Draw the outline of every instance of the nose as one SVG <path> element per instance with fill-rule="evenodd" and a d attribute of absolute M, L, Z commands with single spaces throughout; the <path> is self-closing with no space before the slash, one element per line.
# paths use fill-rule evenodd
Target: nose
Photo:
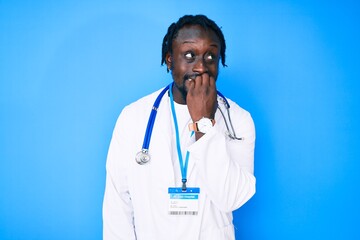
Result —
<path fill-rule="evenodd" d="M 201 75 L 201 74 L 206 73 L 208 72 L 208 68 L 204 60 L 205 59 L 199 59 L 194 63 L 193 68 L 193 72 L 197 73 Z"/>

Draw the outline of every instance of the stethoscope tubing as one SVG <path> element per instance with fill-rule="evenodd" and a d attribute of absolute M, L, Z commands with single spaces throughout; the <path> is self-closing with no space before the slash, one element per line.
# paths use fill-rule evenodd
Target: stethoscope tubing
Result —
<path fill-rule="evenodd" d="M 226 98 L 221 92 L 217 91 L 217 94 L 221 97 L 225 104 L 227 109 L 231 108 L 230 107 L 230 104 L 228 102 Z"/>
<path fill-rule="evenodd" d="M 156 117 L 157 111 L 159 107 L 161 100 L 163 96 L 169 88 L 171 84 L 170 84 L 163 89 L 156 99 L 153 105 L 149 118 L 145 134 L 143 143 L 142 148 L 143 151 L 148 151 L 151 139 L 152 132 L 154 124 Z"/>
<path fill-rule="evenodd" d="M 174 84 L 172 83 L 168 85 L 160 92 L 160 93 L 156 99 L 151 110 L 151 111 L 146 129 L 143 143 L 141 152 L 145 155 L 150 159 L 150 155 L 148 153 L 150 143 L 152 134 L 153 127 L 155 122 L 158 109 L 163 96 L 172 86 Z M 228 113 L 228 117 L 229 117 L 232 130 L 234 131 L 231 121 L 229 113 L 230 104 L 229 103 L 225 97 L 221 92 L 217 91 L 218 96 L 222 98 L 223 102 L 224 103 Z M 232 135 L 229 131 L 229 136 L 233 139 L 242 140 L 242 138 L 237 138 L 234 132 Z M 226 121 L 225 117 L 223 113 L 220 108 L 221 113 L 224 117 L 227 129 L 230 131 L 229 127 Z M 140 163 L 138 164 L 142 164 L 147 163 L 140 160 L 139 159 Z"/>

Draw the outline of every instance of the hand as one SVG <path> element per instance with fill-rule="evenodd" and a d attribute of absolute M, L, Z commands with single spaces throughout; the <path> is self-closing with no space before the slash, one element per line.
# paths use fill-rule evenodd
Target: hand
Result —
<path fill-rule="evenodd" d="M 188 93 L 186 98 L 186 102 L 188 107 L 191 118 L 195 122 L 199 120 L 203 117 L 207 117 L 211 119 L 214 119 L 215 114 L 217 106 L 217 93 L 216 88 L 215 79 L 206 73 L 198 76 L 194 79 L 188 82 Z"/>

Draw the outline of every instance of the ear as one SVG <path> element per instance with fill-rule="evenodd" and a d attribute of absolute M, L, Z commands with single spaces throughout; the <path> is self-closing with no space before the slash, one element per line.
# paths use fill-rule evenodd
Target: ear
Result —
<path fill-rule="evenodd" d="M 172 57 L 170 53 L 169 52 L 167 53 L 165 58 L 168 71 L 172 69 Z"/>

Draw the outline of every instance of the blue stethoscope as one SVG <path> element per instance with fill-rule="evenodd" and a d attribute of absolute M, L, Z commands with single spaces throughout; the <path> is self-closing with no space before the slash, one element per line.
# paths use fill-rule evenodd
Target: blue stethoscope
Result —
<path fill-rule="evenodd" d="M 161 101 L 164 95 L 169 89 L 171 86 L 172 88 L 173 83 L 171 83 L 162 90 L 156 99 L 151 110 L 150 116 L 149 117 L 147 126 L 141 151 L 137 153 L 135 159 L 138 164 L 143 165 L 149 162 L 151 158 L 149 152 L 149 148 L 152 132 L 156 117 L 157 111 L 159 107 Z M 227 134 L 231 139 L 238 140 L 243 140 L 243 138 L 240 138 L 236 136 L 230 116 L 230 110 L 229 112 L 230 105 L 224 95 L 217 91 L 217 93 L 219 97 L 218 99 L 224 104 L 227 112 L 228 122 L 225 116 L 225 115 L 219 106 L 218 107 L 219 110 L 225 121 L 225 123 L 227 130 Z M 230 129 L 229 127 L 228 120 L 229 121 L 230 125 Z M 231 132 L 230 130 L 231 127 Z"/>

